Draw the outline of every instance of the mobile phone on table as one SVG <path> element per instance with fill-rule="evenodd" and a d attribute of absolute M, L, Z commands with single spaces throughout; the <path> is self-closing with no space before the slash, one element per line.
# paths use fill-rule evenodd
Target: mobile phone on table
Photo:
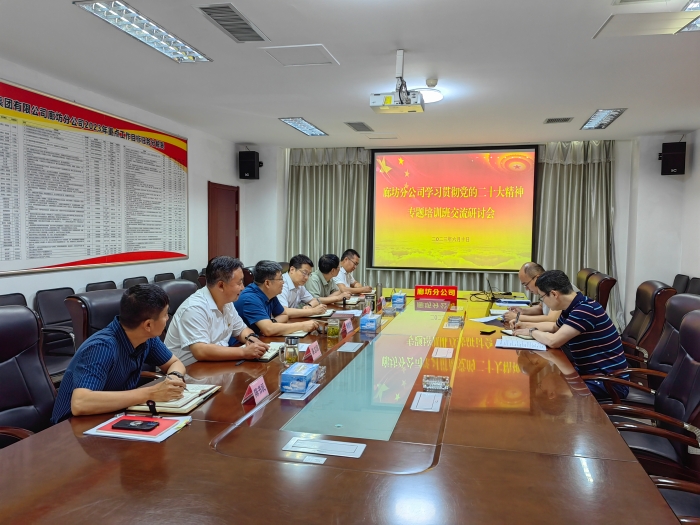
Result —
<path fill-rule="evenodd" d="M 485 330 L 481 330 L 480 333 L 482 335 L 490 335 L 496 332 L 496 329 L 487 330 L 489 329 Z"/>
<path fill-rule="evenodd" d="M 138 431 L 142 431 L 147 432 L 152 430 L 159 426 L 159 422 L 142 420 L 129 419 L 125 419 L 118 422 L 112 425 L 112 429 L 121 430 Z"/>

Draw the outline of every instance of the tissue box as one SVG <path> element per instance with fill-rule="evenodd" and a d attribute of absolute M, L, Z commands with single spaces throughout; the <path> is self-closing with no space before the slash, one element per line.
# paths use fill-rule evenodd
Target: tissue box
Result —
<path fill-rule="evenodd" d="M 405 307 L 406 303 L 406 293 L 397 292 L 392 294 L 392 307 L 396 308 L 398 307 L 400 308 Z"/>
<path fill-rule="evenodd" d="M 368 314 L 361 317 L 360 322 L 360 332 L 376 332 L 381 325 L 381 314 Z"/>
<path fill-rule="evenodd" d="M 297 362 L 281 373 L 280 389 L 284 392 L 299 393 L 305 393 L 310 384 L 314 382 L 316 377 L 319 365 L 317 364 L 309 364 Z"/>

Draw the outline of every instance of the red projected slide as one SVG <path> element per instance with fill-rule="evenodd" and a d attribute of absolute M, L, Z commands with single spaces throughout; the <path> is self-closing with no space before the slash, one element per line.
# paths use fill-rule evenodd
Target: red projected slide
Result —
<path fill-rule="evenodd" d="M 374 152 L 374 200 L 373 267 L 479 270 L 516 270 L 532 258 L 535 157 L 535 147 L 507 149 L 435 151 Z"/>

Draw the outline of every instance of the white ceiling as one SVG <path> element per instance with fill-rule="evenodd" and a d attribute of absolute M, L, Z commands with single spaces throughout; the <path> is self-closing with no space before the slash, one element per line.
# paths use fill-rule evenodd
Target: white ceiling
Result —
<path fill-rule="evenodd" d="M 591 39 L 611 14 L 679 11 L 687 0 L 675 0 L 615 6 L 609 0 L 236 0 L 231 2 L 269 38 L 269 42 L 237 44 L 191 7 L 219 1 L 197 3 L 190 0 L 126 0 L 136 8 L 214 60 L 207 64 L 178 64 L 73 5 L 71 0 L 0 0 L 0 57 L 237 143 L 269 144 L 287 147 L 394 146 L 531 143 L 555 140 L 628 139 L 640 135 L 700 129 L 700 33 Z M 445 100 L 427 106 L 424 114 L 380 115 L 369 109 L 369 93 L 394 90 L 396 49 L 405 49 L 405 77 L 409 87 L 424 87 L 426 78 L 438 78 Z M 340 64 L 331 66 L 283 67 L 261 47 L 322 43 Z M 597 108 L 630 108 L 606 130 L 580 131 L 582 124 Z M 328 133 L 329 137 L 307 137 L 276 119 L 300 115 Z M 347 121 L 364 121 L 377 132 L 397 134 L 398 140 L 371 140 L 343 124 Z M 570 124 L 543 125 L 546 117 L 575 117 Z"/>

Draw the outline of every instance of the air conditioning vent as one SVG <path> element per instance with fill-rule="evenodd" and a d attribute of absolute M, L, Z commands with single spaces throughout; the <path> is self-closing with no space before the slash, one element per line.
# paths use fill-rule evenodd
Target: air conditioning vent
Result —
<path fill-rule="evenodd" d="M 238 43 L 264 41 L 269 40 L 257 27 L 248 20 L 247 20 L 231 3 L 202 6 L 197 8 L 215 25 Z"/>
<path fill-rule="evenodd" d="M 544 124 L 548 124 L 567 123 L 573 121 L 573 117 L 561 117 L 559 118 L 547 118 L 544 122 Z"/>
<path fill-rule="evenodd" d="M 345 122 L 345 124 L 352 128 L 354 131 L 359 132 L 373 132 L 374 130 L 366 124 L 362 122 Z"/>

